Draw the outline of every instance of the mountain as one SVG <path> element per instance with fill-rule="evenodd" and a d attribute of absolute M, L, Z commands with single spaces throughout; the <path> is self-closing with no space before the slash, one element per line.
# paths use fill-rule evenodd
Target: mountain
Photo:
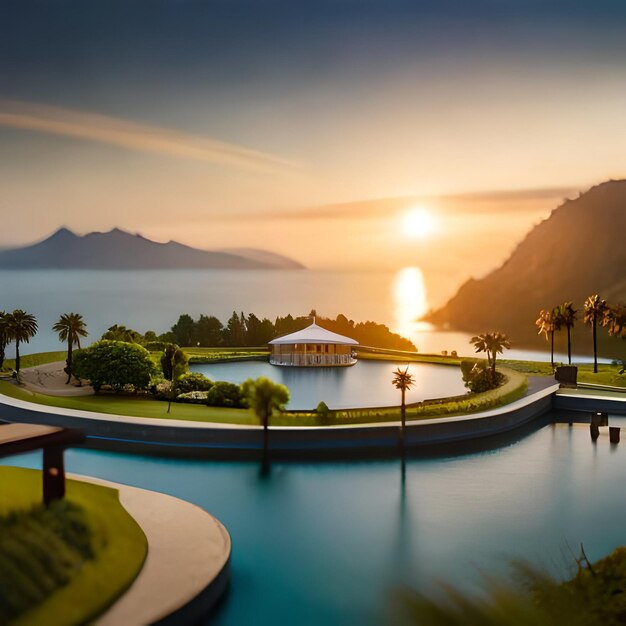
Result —
<path fill-rule="evenodd" d="M 255 250 L 255 255 L 225 251 L 209 251 L 193 248 L 174 241 L 163 243 L 154 242 L 139 235 L 134 235 L 117 228 L 105 233 L 95 232 L 80 236 L 65 228 L 61 228 L 45 240 L 29 246 L 0 251 L 0 269 L 107 269 L 111 270 L 136 269 L 304 269 L 301 264 L 286 257 Z"/>
<path fill-rule="evenodd" d="M 519 345 L 540 345 L 535 324 L 540 309 L 549 309 L 565 301 L 572 301 L 579 312 L 574 337 L 574 352 L 589 351 L 591 331 L 582 322 L 584 300 L 590 295 L 597 293 L 609 302 L 626 301 L 626 180 L 606 182 L 594 187 L 574 200 L 568 200 L 554 210 L 547 219 L 532 229 L 502 266 L 480 280 L 469 279 L 445 306 L 427 315 L 425 319 L 439 327 L 475 333 L 495 329 L 504 331 Z M 626 342 L 602 336 L 602 348 L 606 356 L 626 356 Z"/>

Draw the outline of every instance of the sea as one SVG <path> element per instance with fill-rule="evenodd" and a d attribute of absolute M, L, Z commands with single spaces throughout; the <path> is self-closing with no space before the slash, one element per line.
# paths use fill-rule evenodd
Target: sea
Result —
<path fill-rule="evenodd" d="M 340 313 L 357 322 L 369 320 L 385 324 L 393 331 L 410 338 L 421 353 L 436 353 L 456 351 L 460 355 L 473 355 L 469 333 L 438 331 L 416 320 L 434 305 L 426 291 L 424 276 L 418 267 L 407 267 L 394 272 L 291 270 L 272 271 L 210 270 L 156 270 L 122 271 L 66 270 L 0 270 L 0 310 L 9 311 L 19 308 L 34 314 L 38 320 L 39 332 L 22 350 L 22 354 L 65 349 L 51 328 L 61 313 L 77 312 L 84 316 L 89 334 L 86 344 L 96 341 L 112 324 L 121 324 L 143 333 L 151 329 L 159 334 L 170 329 L 181 314 L 186 313 L 197 319 L 201 314 L 217 316 L 224 324 L 234 310 L 274 320 L 276 316 L 307 315 L 314 309 L 320 316 L 335 317 Z M 547 352 L 513 349 L 507 352 L 507 357 L 550 360 Z M 12 348 L 8 347 L 7 356 L 12 357 Z"/>

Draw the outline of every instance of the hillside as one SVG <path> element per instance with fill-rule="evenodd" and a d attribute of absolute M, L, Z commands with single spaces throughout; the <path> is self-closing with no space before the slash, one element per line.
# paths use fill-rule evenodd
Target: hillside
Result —
<path fill-rule="evenodd" d="M 134 235 L 116 228 L 106 233 L 94 232 L 80 237 L 64 227 L 43 241 L 29 246 L 0 251 L 0 269 L 209 269 L 303 269 L 302 265 L 291 259 L 270 253 L 242 250 L 236 253 L 228 251 L 209 251 L 193 248 L 174 241 L 163 243 L 154 242 L 139 235 Z"/>
<path fill-rule="evenodd" d="M 626 180 L 607 182 L 592 188 L 574 200 L 568 200 L 552 212 L 548 219 L 532 229 L 503 265 L 480 280 L 470 279 L 444 307 L 429 314 L 425 319 L 439 327 L 472 332 L 498 328 L 509 334 L 518 345 L 538 346 L 542 340 L 537 337 L 534 323 L 541 308 L 547 309 L 567 300 L 572 300 L 581 320 L 583 303 L 586 297 L 595 293 L 611 302 L 626 301 Z M 602 335 L 602 351 L 608 356 L 620 356 L 626 354 L 626 343 Z M 575 352 L 588 351 L 590 331 L 579 320 L 575 334 Z"/>

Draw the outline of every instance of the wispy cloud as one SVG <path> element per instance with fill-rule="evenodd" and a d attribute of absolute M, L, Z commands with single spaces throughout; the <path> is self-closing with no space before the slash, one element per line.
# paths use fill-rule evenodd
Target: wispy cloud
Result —
<path fill-rule="evenodd" d="M 297 166 L 293 163 L 273 154 L 253 150 L 245 147 L 170 129 L 147 125 L 119 118 L 89 112 L 26 102 L 0 100 L 0 126 L 69 137 L 111 145 L 131 150 L 202 161 L 237 169 L 276 171 L 292 170 Z"/>
<path fill-rule="evenodd" d="M 483 191 L 444 195 L 394 197 L 309 207 L 289 211 L 271 210 L 252 214 L 228 213 L 211 216 L 222 221 L 237 221 L 243 218 L 257 220 L 271 219 L 297 221 L 302 220 L 350 219 L 376 219 L 420 205 L 437 207 L 437 212 L 473 214 L 520 212 L 536 209 L 538 204 L 545 203 L 545 210 L 553 209 L 565 198 L 577 193 L 579 188 L 567 187 L 533 188 L 535 189 Z"/>

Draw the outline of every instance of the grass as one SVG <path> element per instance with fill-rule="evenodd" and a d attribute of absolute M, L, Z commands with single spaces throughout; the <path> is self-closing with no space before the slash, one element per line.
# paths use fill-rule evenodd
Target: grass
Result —
<path fill-rule="evenodd" d="M 183 350 L 187 356 L 190 364 L 214 363 L 219 362 L 251 360 L 265 360 L 269 355 L 269 350 L 261 347 L 257 348 L 215 348 L 185 347 Z"/>
<path fill-rule="evenodd" d="M 626 388 L 626 374 L 619 375 L 622 365 L 602 364 L 598 364 L 598 374 L 593 374 L 593 363 L 584 363 L 582 364 L 576 364 L 578 371 L 578 381 L 584 383 L 588 383 Z M 521 361 L 501 359 L 498 362 L 513 370 L 530 375 L 545 376 L 552 376 L 554 375 L 550 362 L 526 361 Z"/>
<path fill-rule="evenodd" d="M 67 351 L 56 351 L 54 352 L 48 352 L 24 355 L 20 355 L 20 365 L 21 369 L 39 366 L 54 362 L 65 361 L 67 355 Z M 12 372 L 15 368 L 15 359 L 5 359 L 3 366 L 0 370 L 0 372 Z"/>
<path fill-rule="evenodd" d="M 57 587 L 42 601 L 20 615 L 12 622 L 13 626 L 34 626 L 38 624 L 68 624 L 86 623 L 107 609 L 131 584 L 141 569 L 147 553 L 147 542 L 142 530 L 121 505 L 115 489 L 68 479 L 65 503 L 60 502 L 50 509 L 52 516 L 44 519 L 59 524 L 56 535 L 68 537 L 71 533 L 67 525 L 84 523 L 88 531 L 90 558 L 84 558 L 67 583 Z M 62 547 L 60 542 L 50 538 L 49 529 L 33 522 L 40 515 L 38 507 L 42 497 L 42 480 L 40 471 L 11 467 L 0 467 L 0 518 L 23 510 L 17 530 L 21 532 L 20 538 L 25 539 L 25 526 L 29 527 L 31 544 L 45 540 L 47 562 L 45 568 L 47 574 L 59 569 L 71 553 L 71 549 Z M 28 571 L 21 571 L 12 582 L 18 585 L 42 585 L 41 572 L 29 582 Z M 24 556 L 31 565 L 26 570 L 38 572 L 32 554 Z M 22 543 L 22 552 L 28 546 Z M 32 521 L 23 523 L 28 517 Z M 8 585 L 5 579 L 3 589 Z M 70 512 L 69 516 L 62 511 Z"/>

